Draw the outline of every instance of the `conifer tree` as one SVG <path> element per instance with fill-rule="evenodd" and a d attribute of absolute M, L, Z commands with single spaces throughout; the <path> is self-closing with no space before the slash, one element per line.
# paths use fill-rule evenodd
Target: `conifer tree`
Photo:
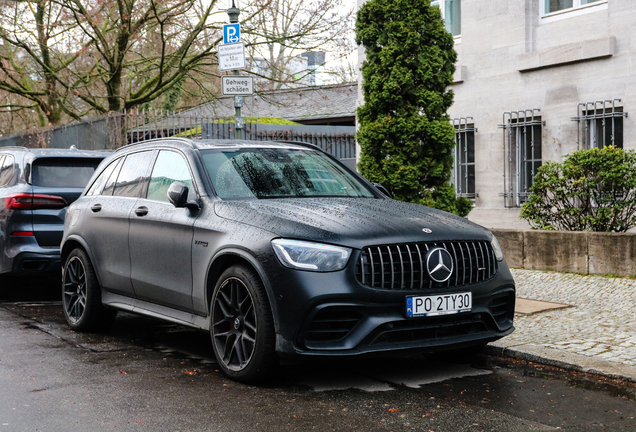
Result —
<path fill-rule="evenodd" d="M 362 66 L 364 105 L 358 108 L 359 130 L 356 138 L 361 148 L 359 167 L 362 174 L 371 181 L 381 183 L 391 191 L 396 199 L 430 206 L 465 216 L 473 206 L 467 198 L 456 198 L 454 187 L 449 183 L 453 164 L 454 132 L 447 111 L 453 102 L 453 92 L 446 88 L 452 83 L 457 55 L 453 48 L 453 37 L 446 30 L 438 7 L 430 7 L 430 0 L 369 0 L 357 11 L 356 40 L 366 50 L 366 60 Z"/>

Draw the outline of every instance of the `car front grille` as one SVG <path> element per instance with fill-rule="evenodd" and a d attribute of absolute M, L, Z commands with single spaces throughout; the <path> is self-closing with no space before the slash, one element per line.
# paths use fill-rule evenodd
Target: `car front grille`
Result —
<path fill-rule="evenodd" d="M 390 290 L 423 290 L 435 288 L 459 287 L 485 281 L 495 276 L 497 272 L 497 262 L 492 247 L 488 241 L 447 241 L 373 246 L 364 248 L 357 263 L 356 278 L 361 284 L 372 288 Z M 453 260 L 453 270 L 449 279 L 441 283 L 433 281 L 430 277 L 426 268 L 426 254 L 430 249 L 440 247 L 449 252 Z"/>

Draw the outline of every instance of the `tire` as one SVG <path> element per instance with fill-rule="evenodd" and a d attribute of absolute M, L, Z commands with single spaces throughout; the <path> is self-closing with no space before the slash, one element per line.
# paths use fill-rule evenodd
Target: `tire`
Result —
<path fill-rule="evenodd" d="M 117 314 L 117 310 L 105 308 L 101 301 L 101 290 L 93 267 L 84 249 L 76 248 L 69 255 L 64 265 L 62 275 L 62 300 L 65 318 L 70 328 L 76 331 L 87 332 L 102 331 L 108 328 L 113 322 Z"/>
<path fill-rule="evenodd" d="M 275 352 L 275 333 L 271 308 L 261 279 L 250 267 L 237 265 L 227 269 L 218 280 L 213 293 L 210 306 L 210 332 L 215 356 L 223 373 L 233 380 L 245 383 L 260 382 L 271 376 L 278 364 L 278 357 Z"/>

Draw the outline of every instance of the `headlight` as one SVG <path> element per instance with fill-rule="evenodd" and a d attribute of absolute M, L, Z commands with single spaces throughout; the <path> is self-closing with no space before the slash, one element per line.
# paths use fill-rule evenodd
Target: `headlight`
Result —
<path fill-rule="evenodd" d="M 491 244 L 493 248 L 497 261 L 501 261 L 504 259 L 503 252 L 500 245 L 498 241 L 494 235 L 492 235 Z"/>
<path fill-rule="evenodd" d="M 293 240 L 281 239 L 274 239 L 272 244 L 277 257 L 284 266 L 291 268 L 310 271 L 326 272 L 342 270 L 346 265 L 351 253 L 351 249 L 337 246 Z"/>

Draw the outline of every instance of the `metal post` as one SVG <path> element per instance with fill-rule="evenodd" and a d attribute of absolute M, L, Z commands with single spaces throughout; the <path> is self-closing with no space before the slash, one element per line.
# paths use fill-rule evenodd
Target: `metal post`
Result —
<path fill-rule="evenodd" d="M 235 102 L 235 139 L 240 140 L 242 137 L 242 131 L 243 127 L 241 115 L 241 109 Z M 232 7 L 227 10 L 228 15 L 230 23 L 234 24 L 239 22 L 239 17 L 240 11 L 235 5 L 234 0 L 232 0 Z M 233 70 L 233 76 L 239 76 L 240 74 L 238 70 Z"/>

